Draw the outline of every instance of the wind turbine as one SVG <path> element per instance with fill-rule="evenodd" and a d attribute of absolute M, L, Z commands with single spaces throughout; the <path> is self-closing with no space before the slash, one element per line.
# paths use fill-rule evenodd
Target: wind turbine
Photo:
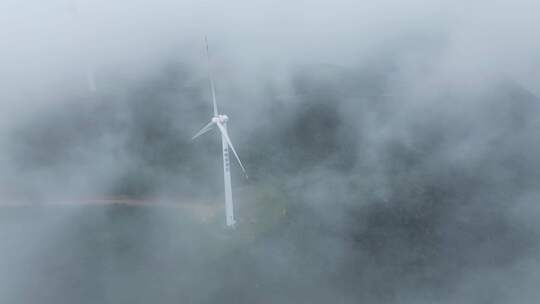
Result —
<path fill-rule="evenodd" d="M 226 226 L 230 227 L 234 227 L 235 223 L 231 183 L 230 165 L 229 156 L 229 148 L 231 149 L 236 159 L 246 178 L 248 178 L 246 171 L 229 137 L 227 129 L 227 123 L 229 120 L 228 116 L 223 114 L 219 114 L 216 99 L 215 89 L 210 66 L 209 67 L 209 78 L 213 104 L 213 116 L 208 124 L 206 125 L 192 137 L 192 140 L 211 130 L 216 126 L 219 130 L 221 134 L 222 145 L 223 163 L 225 198 Z M 207 40 L 205 36 L 206 52 L 209 65 L 210 65 L 210 59 Z"/>

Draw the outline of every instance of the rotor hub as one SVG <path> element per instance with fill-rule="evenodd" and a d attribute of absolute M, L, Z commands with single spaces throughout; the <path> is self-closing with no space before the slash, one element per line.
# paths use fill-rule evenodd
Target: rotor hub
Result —
<path fill-rule="evenodd" d="M 212 118 L 212 122 L 216 123 L 218 122 L 222 123 L 226 123 L 229 119 L 227 115 L 220 115 L 216 116 Z"/>

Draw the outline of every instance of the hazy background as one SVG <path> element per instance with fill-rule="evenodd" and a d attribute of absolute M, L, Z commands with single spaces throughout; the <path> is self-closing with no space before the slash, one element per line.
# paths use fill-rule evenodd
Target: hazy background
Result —
<path fill-rule="evenodd" d="M 4 206 L 0 212 L 0 300 L 11 303 L 179 303 L 249 303 L 265 301 L 275 303 L 535 303 L 540 295 L 536 287 L 540 282 L 539 252 L 540 112 L 540 41 L 538 37 L 540 4 L 533 1 L 288 1 L 243 1 L 232 3 L 213 1 L 5 1 L 0 1 L 0 131 L 0 192 Z M 251 178 L 246 181 L 233 164 L 233 189 L 238 207 L 239 226 L 236 231 L 223 230 L 221 158 L 217 134 L 209 134 L 192 143 L 189 138 L 210 119 L 211 109 L 203 36 L 208 35 L 219 106 L 230 118 L 230 134 Z M 84 201 L 105 197 L 143 199 L 156 207 L 138 206 L 80 205 Z"/>

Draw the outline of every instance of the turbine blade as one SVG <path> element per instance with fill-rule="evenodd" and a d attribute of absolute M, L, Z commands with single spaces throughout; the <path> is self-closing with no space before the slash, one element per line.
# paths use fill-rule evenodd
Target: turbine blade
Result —
<path fill-rule="evenodd" d="M 212 95 L 213 106 L 214 116 L 217 116 L 218 114 L 217 104 L 216 99 L 215 89 L 212 74 L 211 69 L 211 65 L 207 37 L 205 36 L 206 51 L 208 64 L 208 73 L 210 82 L 210 86 Z"/>
<path fill-rule="evenodd" d="M 192 137 L 192 141 L 193 140 L 198 137 L 202 135 L 212 129 L 212 127 L 214 123 L 215 122 L 211 121 L 206 125 Z"/>
<path fill-rule="evenodd" d="M 88 87 L 89 91 L 93 92 L 97 91 L 96 83 L 95 78 L 95 76 L 92 70 L 90 69 L 88 69 L 87 72 L 87 77 Z"/>
<path fill-rule="evenodd" d="M 216 123 L 216 124 L 226 140 L 240 166 L 247 179 L 248 177 L 248 176 L 244 167 L 232 143 L 228 135 L 227 131 L 223 125 L 219 122 Z"/>

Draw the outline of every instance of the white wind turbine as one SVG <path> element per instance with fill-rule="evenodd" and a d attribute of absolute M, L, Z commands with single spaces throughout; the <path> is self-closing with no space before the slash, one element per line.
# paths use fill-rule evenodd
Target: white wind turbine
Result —
<path fill-rule="evenodd" d="M 211 72 L 209 66 L 209 73 L 210 87 L 212 95 L 213 107 L 213 116 L 208 124 L 204 127 L 192 137 L 192 140 L 213 129 L 214 125 L 218 128 L 221 134 L 222 142 L 223 165 L 224 175 L 225 200 L 226 222 L 227 227 L 234 227 L 235 223 L 231 183 L 230 165 L 229 156 L 229 146 L 232 151 L 247 179 L 248 177 L 244 167 L 241 162 L 237 153 L 229 137 L 227 130 L 227 123 L 229 119 L 227 115 L 219 114 L 217 106 L 215 90 Z M 208 43 L 205 37 L 207 58 L 210 64 L 210 60 L 208 47 Z"/>

